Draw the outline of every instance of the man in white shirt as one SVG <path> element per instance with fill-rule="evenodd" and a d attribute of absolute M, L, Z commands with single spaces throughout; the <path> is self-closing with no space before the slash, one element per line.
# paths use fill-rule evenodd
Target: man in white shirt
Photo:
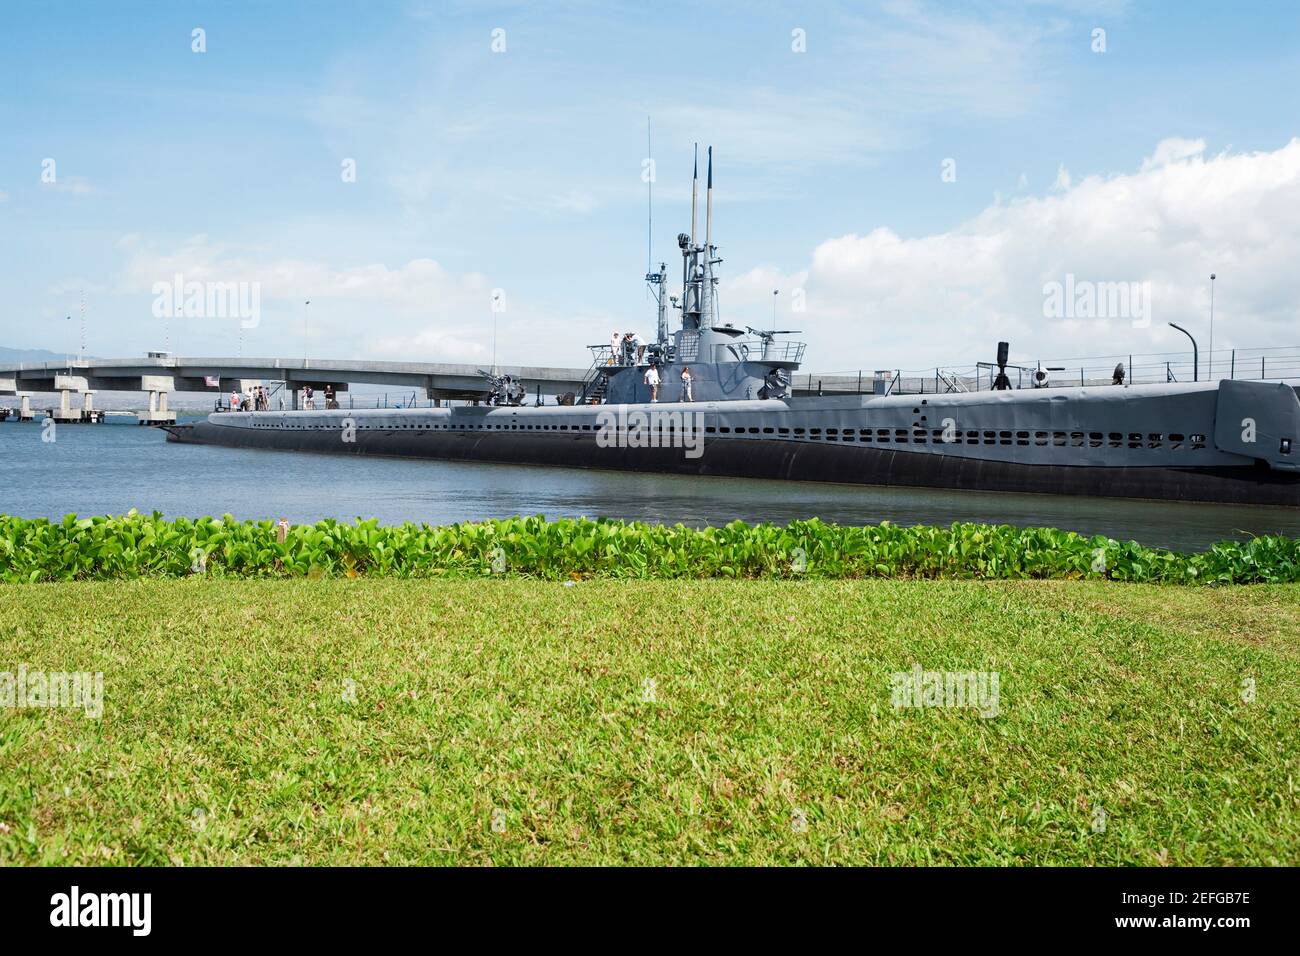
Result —
<path fill-rule="evenodd" d="M 621 365 L 620 355 L 622 348 L 622 334 L 618 331 L 614 331 L 611 341 L 611 350 L 613 355 L 612 362 L 616 365 Z"/>
<path fill-rule="evenodd" d="M 652 365 L 648 367 L 644 377 L 644 382 L 650 387 L 651 397 L 651 402 L 657 402 L 657 392 L 661 379 L 658 371 L 656 367 Z"/>

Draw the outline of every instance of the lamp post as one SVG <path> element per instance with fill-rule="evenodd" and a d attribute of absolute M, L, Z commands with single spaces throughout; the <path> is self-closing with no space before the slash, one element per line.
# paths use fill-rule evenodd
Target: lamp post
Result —
<path fill-rule="evenodd" d="M 1213 381 L 1213 344 L 1214 322 L 1214 283 L 1217 276 L 1213 273 L 1210 275 L 1211 287 L 1210 319 L 1209 336 L 1209 356 L 1208 360 L 1209 368 L 1209 379 Z"/>
<path fill-rule="evenodd" d="M 777 298 L 779 295 L 779 289 L 773 289 L 773 304 L 772 327 L 773 331 L 775 331 L 776 321 L 776 316 Z"/>
<path fill-rule="evenodd" d="M 307 368 L 308 356 L 308 308 L 311 304 L 311 300 L 305 300 L 303 313 L 304 327 L 304 368 Z"/>
<path fill-rule="evenodd" d="M 1193 336 L 1184 328 L 1174 323 L 1170 322 L 1170 326 L 1184 333 L 1191 340 L 1193 349 L 1194 375 L 1194 381 L 1198 381 L 1199 361 L 1199 355 L 1197 343 Z"/>

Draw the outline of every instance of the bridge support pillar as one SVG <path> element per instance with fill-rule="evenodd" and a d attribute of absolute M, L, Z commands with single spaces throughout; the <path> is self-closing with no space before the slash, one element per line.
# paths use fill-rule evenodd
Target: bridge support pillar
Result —
<path fill-rule="evenodd" d="M 20 402 L 18 418 L 19 422 L 30 421 L 34 421 L 34 416 L 30 405 L 31 396 L 31 392 L 17 392 Z"/>
<path fill-rule="evenodd" d="M 103 423 L 105 416 L 104 412 L 95 409 L 93 400 L 94 390 L 87 390 L 83 392 L 83 398 L 82 421 L 89 423 Z"/>
<path fill-rule="evenodd" d="M 73 409 L 71 396 L 74 391 L 85 392 L 90 389 L 89 382 L 85 376 L 66 374 L 56 374 L 54 378 L 54 389 L 59 392 L 60 398 L 58 410 L 52 410 L 52 418 L 57 423 L 78 423 L 84 420 L 81 409 Z"/>
<path fill-rule="evenodd" d="M 59 392 L 60 398 L 58 409 L 51 416 L 56 423 L 72 423 L 81 421 L 81 410 L 74 410 L 71 406 L 71 390 L 62 388 Z"/>
<path fill-rule="evenodd" d="M 153 425 L 174 423 L 176 419 L 175 412 L 168 409 L 168 390 L 149 390 L 149 410 L 138 413 L 138 425 Z"/>
<path fill-rule="evenodd" d="M 142 425 L 171 424 L 176 421 L 175 413 L 168 410 L 168 395 L 175 386 L 174 376 L 144 376 L 141 380 L 142 390 L 149 394 L 149 410 L 138 413 L 137 422 Z"/>

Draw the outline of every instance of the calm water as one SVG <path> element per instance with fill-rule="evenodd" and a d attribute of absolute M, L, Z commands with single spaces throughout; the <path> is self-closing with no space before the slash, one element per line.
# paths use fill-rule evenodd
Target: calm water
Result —
<path fill-rule="evenodd" d="M 377 517 L 383 523 L 410 521 L 437 523 L 532 514 L 618 518 L 693 525 L 718 524 L 733 520 L 782 522 L 815 516 L 838 523 L 944 524 L 964 520 L 1056 527 L 1196 551 L 1219 539 L 1264 533 L 1300 534 L 1300 513 L 1295 509 L 1155 503 L 1031 495 L 989 494 L 736 479 L 649 475 L 517 466 L 349 457 L 168 444 L 162 431 L 111 418 L 104 426 L 59 426 L 55 443 L 42 442 L 40 424 L 0 423 L 0 512 L 30 517 L 158 511 L 170 516 L 231 515 L 245 519 L 286 518 L 296 522 Z"/>

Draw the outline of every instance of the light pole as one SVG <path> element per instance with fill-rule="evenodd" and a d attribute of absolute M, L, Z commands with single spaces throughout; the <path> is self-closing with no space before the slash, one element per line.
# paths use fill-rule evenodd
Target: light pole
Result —
<path fill-rule="evenodd" d="M 775 332 L 776 318 L 777 297 L 779 296 L 779 290 L 773 289 L 773 305 L 772 328 Z"/>
<path fill-rule="evenodd" d="M 1196 341 L 1192 335 L 1184 328 L 1174 323 L 1170 322 L 1170 326 L 1184 333 L 1191 340 L 1193 348 L 1194 376 L 1194 381 L 1198 381 L 1199 352 Z"/>
<path fill-rule="evenodd" d="M 1217 276 L 1213 273 L 1210 275 L 1211 287 L 1210 319 L 1209 340 L 1209 355 L 1208 359 L 1209 369 L 1209 379 L 1213 381 L 1213 344 L 1214 322 L 1214 283 Z"/>
<path fill-rule="evenodd" d="M 311 304 L 311 300 L 305 300 L 304 305 L 303 317 L 304 325 L 304 368 L 307 368 L 308 356 L 308 308 Z"/>
<path fill-rule="evenodd" d="M 493 316 L 492 362 L 492 369 L 493 375 L 497 375 L 497 345 L 498 323 L 498 316 L 501 309 L 501 294 L 500 290 L 494 290 L 492 297 L 490 306 Z"/>

